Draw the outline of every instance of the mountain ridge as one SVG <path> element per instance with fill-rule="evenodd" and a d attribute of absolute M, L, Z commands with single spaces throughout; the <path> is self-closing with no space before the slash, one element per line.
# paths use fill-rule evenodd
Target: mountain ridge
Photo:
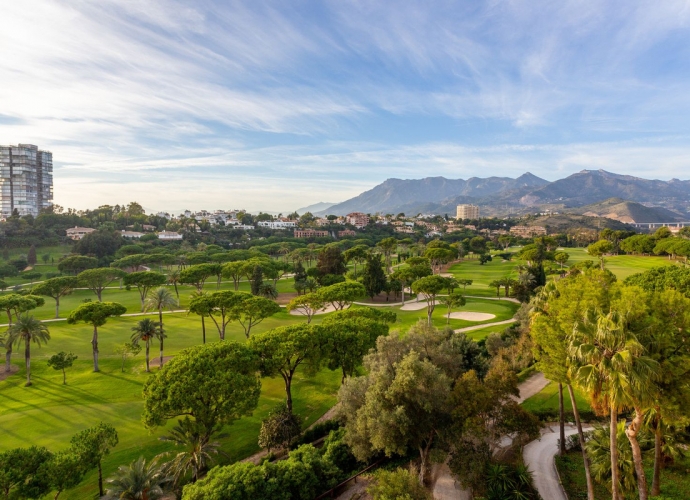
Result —
<path fill-rule="evenodd" d="M 479 205 L 482 215 L 498 216 L 533 212 L 537 209 L 563 210 L 594 204 L 613 198 L 632 203 L 654 205 L 669 212 L 646 213 L 653 218 L 673 213 L 680 218 L 687 218 L 690 207 L 690 180 L 673 179 L 666 181 L 655 179 L 651 180 L 629 175 L 612 173 L 604 170 L 590 170 L 586 169 L 552 182 L 547 181 L 527 172 L 516 178 L 494 176 L 485 178 L 473 177 L 466 179 L 448 179 L 444 177 L 428 177 L 421 179 L 403 179 L 391 178 L 353 198 L 334 205 L 318 213 L 340 215 L 355 211 L 370 213 L 419 213 L 454 214 L 457 204 L 470 203 Z M 624 211 L 641 213 L 645 211 L 638 207 L 620 208 Z"/>

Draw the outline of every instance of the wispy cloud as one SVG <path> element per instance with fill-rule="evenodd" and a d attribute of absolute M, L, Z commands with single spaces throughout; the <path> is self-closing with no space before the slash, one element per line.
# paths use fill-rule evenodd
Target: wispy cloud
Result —
<path fill-rule="evenodd" d="M 91 1 L 25 0 L 3 6 L 3 28 L 0 32 L 0 143 L 32 142 L 54 151 L 56 163 L 56 201 L 64 206 L 86 207 L 135 197 L 151 208 L 242 205 L 252 209 L 284 210 L 315 201 L 344 199 L 388 177 L 517 175 L 527 170 L 550 178 L 586 168 L 602 168 L 640 175 L 687 177 L 688 139 L 683 134 L 690 129 L 690 1 L 598 0 L 445 2 L 351 0 L 316 3 L 158 0 L 115 0 Z"/>

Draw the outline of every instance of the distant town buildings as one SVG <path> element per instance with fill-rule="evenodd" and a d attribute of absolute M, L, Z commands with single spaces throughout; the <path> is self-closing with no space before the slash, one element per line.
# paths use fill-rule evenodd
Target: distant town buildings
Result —
<path fill-rule="evenodd" d="M 322 230 L 304 229 L 294 229 L 294 237 L 297 238 L 325 237 L 330 236 L 330 232 Z"/>
<path fill-rule="evenodd" d="M 345 219 L 346 223 L 350 224 L 354 226 L 359 229 L 363 228 L 369 224 L 370 220 L 369 216 L 363 213 L 359 212 L 354 212 L 346 215 Z"/>
<path fill-rule="evenodd" d="M 356 231 L 352 230 L 342 230 L 337 232 L 338 237 L 356 236 L 357 235 Z"/>
<path fill-rule="evenodd" d="M 158 236 L 159 240 L 168 241 L 179 241 L 183 239 L 182 235 L 176 232 L 170 231 L 162 231 L 158 233 Z"/>
<path fill-rule="evenodd" d="M 524 238 L 528 238 L 536 236 L 543 236 L 547 234 L 546 228 L 542 226 L 515 226 L 510 229 L 510 232 L 512 235 Z"/>
<path fill-rule="evenodd" d="M 466 204 L 457 205 L 456 219 L 460 220 L 471 219 L 479 219 L 479 207 L 475 205 Z"/>
<path fill-rule="evenodd" d="M 15 146 L 0 146 L 0 215 L 5 218 L 11 216 L 16 208 L 20 216 L 27 215 L 37 216 L 41 210 L 50 207 L 53 203 L 53 175 L 52 152 L 40 150 L 35 145 L 25 144 L 19 144 Z"/>
<path fill-rule="evenodd" d="M 86 235 L 97 230 L 93 228 L 79 227 L 75 226 L 74 228 L 70 228 L 66 229 L 66 233 L 67 237 L 75 241 L 80 240 Z"/>
<path fill-rule="evenodd" d="M 140 238 L 145 234 L 140 232 L 135 231 L 123 230 L 121 232 L 121 236 L 128 239 L 138 239 Z"/>
<path fill-rule="evenodd" d="M 281 220 L 272 220 L 270 221 L 260 221 L 256 224 L 260 227 L 263 227 L 271 229 L 281 229 L 296 228 L 297 225 L 297 221 Z"/>

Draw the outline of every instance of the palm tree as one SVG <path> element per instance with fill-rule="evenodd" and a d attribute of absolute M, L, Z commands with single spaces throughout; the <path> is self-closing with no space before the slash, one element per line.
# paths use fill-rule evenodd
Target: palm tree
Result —
<path fill-rule="evenodd" d="M 133 344 L 137 344 L 142 340 L 145 344 L 146 372 L 150 372 L 149 358 L 150 348 L 150 342 L 152 338 L 156 336 L 159 328 L 159 323 L 155 322 L 148 318 L 139 321 L 132 329 L 131 340 Z"/>
<path fill-rule="evenodd" d="M 610 448 L 612 491 L 612 500 L 621 500 L 617 438 L 618 412 L 627 407 L 635 407 L 636 414 L 630 429 L 626 430 L 632 449 L 641 500 L 647 498 L 647 484 L 637 434 L 642 422 L 640 403 L 655 374 L 656 362 L 644 355 L 644 348 L 633 331 L 629 328 L 624 315 L 615 310 L 604 316 L 601 312 L 590 310 L 585 313 L 583 321 L 575 327 L 569 347 L 569 353 L 574 381 L 588 392 L 592 401 L 608 409 L 610 414 Z"/>
<path fill-rule="evenodd" d="M 611 478 L 610 439 L 610 429 L 607 427 L 597 427 L 589 433 L 589 437 L 586 442 L 585 447 L 587 454 L 590 459 L 592 474 L 597 482 L 604 483 Z M 625 420 L 618 423 L 616 430 L 617 438 L 618 471 L 617 472 L 623 492 L 630 493 L 634 492 L 636 485 L 635 475 L 632 452 L 630 447 L 625 444 Z"/>
<path fill-rule="evenodd" d="M 178 302 L 178 307 L 179 305 L 179 295 L 178 286 L 180 279 L 180 272 L 179 270 L 175 270 L 171 272 L 170 272 L 167 279 L 169 283 L 173 285 L 175 290 L 176 295 Z"/>
<path fill-rule="evenodd" d="M 163 362 L 164 339 L 166 336 L 164 333 L 162 312 L 164 308 L 166 309 L 173 310 L 177 305 L 177 301 L 166 287 L 159 287 L 149 292 L 145 302 L 145 311 L 157 310 L 159 315 L 159 331 L 158 336 L 160 343 L 160 367 L 162 370 Z"/>
<path fill-rule="evenodd" d="M 269 283 L 263 283 L 259 289 L 259 294 L 260 296 L 274 300 L 278 298 L 278 293 L 276 287 Z"/>
<path fill-rule="evenodd" d="M 158 500 L 164 496 L 164 492 L 163 487 L 170 482 L 170 478 L 166 476 L 162 469 L 158 464 L 158 460 L 154 459 L 147 464 L 145 458 L 141 457 L 128 466 L 120 466 L 115 475 L 107 480 L 108 486 L 104 499 L 113 500 Z"/>
<path fill-rule="evenodd" d="M 30 347 L 32 342 L 39 346 L 43 343 L 47 343 L 50 338 L 50 334 L 47 327 L 34 317 L 27 313 L 18 317 L 13 325 L 9 328 L 6 343 L 19 345 L 22 341 L 25 346 L 25 356 L 26 374 L 27 380 L 25 386 L 32 386 L 30 364 L 31 356 Z"/>
<path fill-rule="evenodd" d="M 163 441 L 171 442 L 178 447 L 182 447 L 183 451 L 178 452 L 173 459 L 165 464 L 166 470 L 176 485 L 187 473 L 191 473 L 191 481 L 195 483 L 213 461 L 212 454 L 219 454 L 220 442 L 209 442 L 209 439 L 192 420 L 188 418 L 184 420 L 179 420 L 177 425 L 172 429 L 170 435 L 159 438 Z"/>

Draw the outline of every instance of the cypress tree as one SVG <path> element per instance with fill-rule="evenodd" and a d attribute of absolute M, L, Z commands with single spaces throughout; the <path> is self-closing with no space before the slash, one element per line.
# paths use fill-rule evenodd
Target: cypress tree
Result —
<path fill-rule="evenodd" d="M 263 283 L 263 272 L 261 266 L 256 265 L 253 271 L 251 283 L 251 293 L 254 295 L 259 295 L 261 287 Z"/>
<path fill-rule="evenodd" d="M 368 255 L 363 274 L 363 278 L 362 283 L 366 290 L 367 295 L 373 300 L 373 297 L 382 292 L 386 286 L 387 280 L 382 264 L 381 259 L 379 255 Z"/>
<path fill-rule="evenodd" d="M 32 244 L 29 250 L 27 257 L 27 261 L 29 265 L 34 266 L 37 262 L 37 258 L 35 245 Z"/>

